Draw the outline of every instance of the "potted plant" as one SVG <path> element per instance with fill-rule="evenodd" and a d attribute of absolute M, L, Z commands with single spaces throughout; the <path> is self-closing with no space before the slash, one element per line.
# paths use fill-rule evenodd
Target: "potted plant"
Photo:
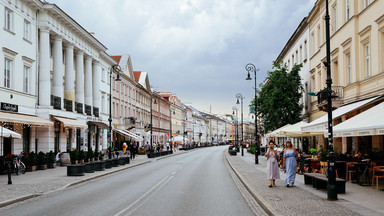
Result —
<path fill-rule="evenodd" d="M 26 171 L 30 172 L 35 171 L 36 171 L 37 167 L 36 166 L 36 154 L 32 151 L 33 152 L 29 153 L 28 157 L 26 159 Z"/>
<path fill-rule="evenodd" d="M 47 169 L 47 165 L 46 154 L 41 151 L 39 152 L 37 157 L 38 161 L 40 167 L 38 167 L 42 170 L 43 170 Z"/>
<path fill-rule="evenodd" d="M 48 154 L 48 168 L 56 168 L 55 155 L 53 152 L 54 151 L 50 151 Z"/>
<path fill-rule="evenodd" d="M 78 153 L 76 149 L 71 151 L 70 152 L 70 156 L 71 164 L 77 164 L 78 160 Z"/>
<path fill-rule="evenodd" d="M 94 159 L 96 162 L 99 158 L 99 152 L 96 150 L 94 153 Z"/>
<path fill-rule="evenodd" d="M 94 155 L 92 148 L 90 148 L 87 153 L 86 155 L 87 157 L 86 156 L 87 162 L 89 162 L 93 161 Z"/>
<path fill-rule="evenodd" d="M 146 154 L 146 150 L 145 147 L 139 147 L 138 151 L 138 155 L 145 155 Z"/>
<path fill-rule="evenodd" d="M 78 162 L 82 164 L 84 163 L 85 155 L 84 151 L 82 150 L 80 150 L 78 154 Z"/>
<path fill-rule="evenodd" d="M 99 158 L 100 160 L 104 160 L 105 153 L 102 151 L 101 150 Z"/>

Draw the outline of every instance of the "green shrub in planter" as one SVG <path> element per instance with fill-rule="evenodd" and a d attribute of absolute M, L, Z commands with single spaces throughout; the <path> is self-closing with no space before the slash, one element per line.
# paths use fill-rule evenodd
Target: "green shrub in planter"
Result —
<path fill-rule="evenodd" d="M 70 159 L 72 163 L 73 163 L 78 160 L 78 151 L 76 150 L 72 150 L 74 151 L 70 151 Z"/>
<path fill-rule="evenodd" d="M 38 161 L 39 165 L 46 165 L 47 163 L 46 159 L 45 156 L 46 158 L 45 152 L 44 154 L 41 150 L 38 154 Z"/>
<path fill-rule="evenodd" d="M 26 166 L 33 167 L 31 166 L 36 166 L 36 152 L 35 154 L 32 150 L 31 154 L 30 152 L 26 161 Z"/>
<path fill-rule="evenodd" d="M 83 150 L 80 150 L 78 154 L 78 158 L 79 162 L 84 160 L 85 158 L 85 154 Z"/>
<path fill-rule="evenodd" d="M 48 164 L 54 164 L 55 162 L 55 154 L 52 152 L 54 151 L 50 151 L 48 154 Z"/>
<path fill-rule="evenodd" d="M 96 151 L 94 153 L 94 158 L 97 159 L 99 158 L 99 153 L 100 152 Z"/>
<path fill-rule="evenodd" d="M 88 162 L 92 160 L 94 156 L 94 154 L 92 148 L 90 148 L 87 153 L 86 156 L 86 161 L 88 161 Z"/>

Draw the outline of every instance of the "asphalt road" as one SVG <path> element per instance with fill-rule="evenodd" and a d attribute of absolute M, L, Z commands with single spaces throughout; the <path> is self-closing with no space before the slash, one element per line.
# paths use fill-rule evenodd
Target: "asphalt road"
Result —
<path fill-rule="evenodd" d="M 72 215 L 146 215 L 173 215 L 177 216 L 188 215 L 237 215 L 255 215 L 252 211 L 232 179 L 225 165 L 222 152 L 228 148 L 226 146 L 194 150 L 187 153 L 155 161 L 144 165 L 88 182 L 53 193 L 11 206 L 0 211 L 0 215 L 4 216 L 9 215 Z"/>

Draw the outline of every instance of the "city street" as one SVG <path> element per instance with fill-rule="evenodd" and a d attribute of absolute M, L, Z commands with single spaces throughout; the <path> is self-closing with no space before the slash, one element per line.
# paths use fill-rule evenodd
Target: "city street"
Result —
<path fill-rule="evenodd" d="M 225 165 L 223 153 L 228 147 L 223 147 L 206 148 L 190 151 L 186 154 L 182 154 L 166 158 L 92 181 L 68 188 L 54 193 L 6 207 L 0 211 L 0 215 L 250 215 L 254 214 L 232 179 Z"/>

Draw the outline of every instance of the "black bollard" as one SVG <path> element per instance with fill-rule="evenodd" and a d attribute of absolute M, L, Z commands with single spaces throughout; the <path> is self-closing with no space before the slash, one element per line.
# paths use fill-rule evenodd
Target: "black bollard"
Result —
<path fill-rule="evenodd" d="M 244 148 L 243 145 L 241 149 L 243 149 L 241 151 L 243 157 L 244 155 Z"/>
<path fill-rule="evenodd" d="M 12 184 L 11 175 L 11 163 L 9 162 L 7 162 L 8 166 L 8 184 Z"/>

